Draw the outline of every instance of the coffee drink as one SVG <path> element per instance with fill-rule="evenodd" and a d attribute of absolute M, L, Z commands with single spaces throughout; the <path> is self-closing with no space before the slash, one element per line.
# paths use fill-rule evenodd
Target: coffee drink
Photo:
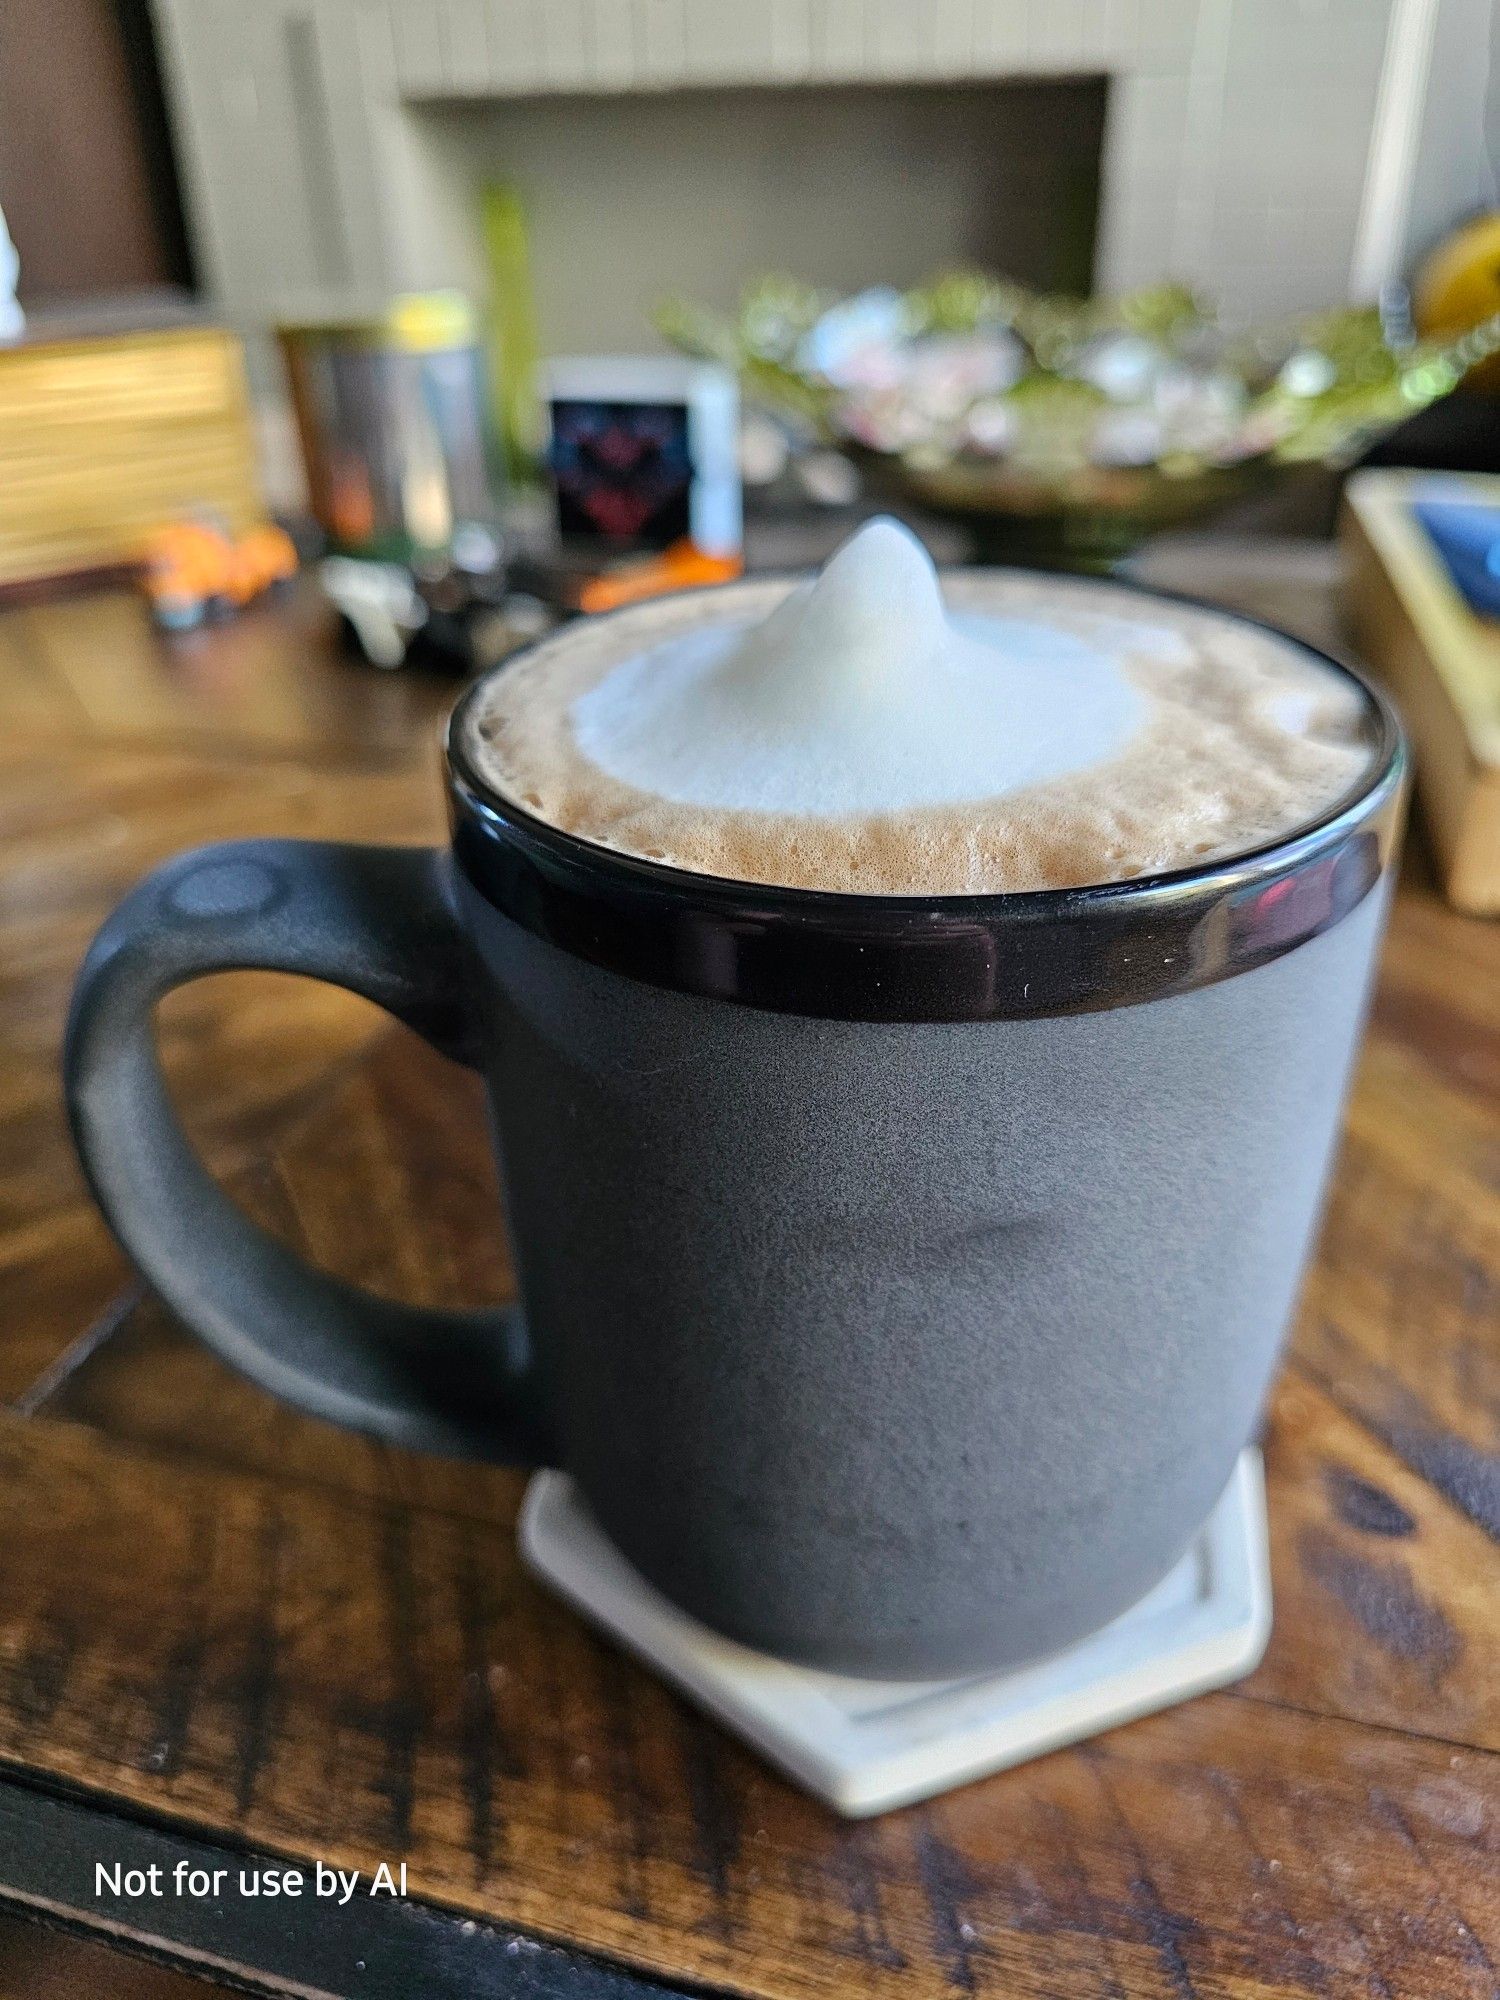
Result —
<path fill-rule="evenodd" d="M 1095 581 L 1000 571 L 937 576 L 921 544 L 895 521 L 864 526 L 810 582 L 760 581 L 651 604 L 566 630 L 494 676 L 470 711 L 467 753 L 490 787 L 551 825 L 642 859 L 744 881 L 867 894 L 934 895 L 1037 890 L 1117 881 L 1253 851 L 1317 819 L 1350 790 L 1368 766 L 1368 706 L 1354 683 L 1291 640 L 1221 614 Z"/>
<path fill-rule="evenodd" d="M 311 1411 L 401 1444 L 561 1468 L 622 1560 L 684 1615 L 760 1652 L 833 1671 L 909 1682 L 989 1674 L 1058 1653 L 1137 1604 L 1180 1560 L 1254 1435 L 1318 1214 L 1396 860 L 1406 754 L 1394 715 L 1350 674 L 1248 623 L 1106 584 L 1001 574 L 937 578 L 904 530 L 873 524 L 812 585 L 754 581 L 575 624 L 466 692 L 448 732 L 448 850 L 273 839 L 213 845 L 158 869 L 112 914 L 81 970 L 64 1055 L 69 1111 L 91 1188 L 164 1302 L 233 1364 Z M 478 1072 L 502 1170 L 519 1299 L 496 1310 L 432 1310 L 356 1291 L 259 1232 L 193 1159 L 151 1050 L 155 1003 L 187 980 L 249 966 L 329 980 L 372 1000 Z M 960 895 L 1090 881 L 1099 893 Z M 1118 881 L 1234 850 L 1242 860 Z"/>

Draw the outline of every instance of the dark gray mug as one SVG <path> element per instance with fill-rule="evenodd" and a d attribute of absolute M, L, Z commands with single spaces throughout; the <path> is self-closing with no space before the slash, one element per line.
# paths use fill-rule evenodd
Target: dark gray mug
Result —
<path fill-rule="evenodd" d="M 192 1329 L 265 1387 L 322 1415 L 410 1445 L 559 1465 L 573 1475 L 603 1528 L 650 1582 L 706 1623 L 768 1652 L 857 1674 L 937 1677 L 997 1668 L 1058 1650 L 1126 1609 L 1171 1568 L 1216 1500 L 1256 1425 L 1316 1220 L 1379 937 L 1403 791 L 1404 749 L 1391 711 L 1367 689 L 1371 764 L 1360 786 L 1317 823 L 1250 857 L 1094 889 L 974 898 L 874 898 L 747 886 L 635 861 L 548 828 L 488 790 L 464 756 L 461 702 L 449 734 L 451 853 L 250 840 L 185 854 L 143 882 L 105 924 L 82 969 L 69 1026 L 65 1079 L 76 1142 L 100 1206 L 140 1268 Z M 521 1310 L 441 1314 L 377 1300 L 313 1271 L 251 1225 L 206 1178 L 171 1114 L 152 1042 L 152 1004 L 184 980 L 238 966 L 311 974 L 365 995 L 486 1076 L 520 1280 Z"/>

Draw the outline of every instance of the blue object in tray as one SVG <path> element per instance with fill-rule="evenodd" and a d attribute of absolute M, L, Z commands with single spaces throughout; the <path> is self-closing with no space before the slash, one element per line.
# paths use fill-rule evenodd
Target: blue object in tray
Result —
<path fill-rule="evenodd" d="M 1413 510 L 1470 609 L 1484 618 L 1500 618 L 1500 505 L 1476 500 L 1459 490 L 1438 490 L 1414 499 Z"/>

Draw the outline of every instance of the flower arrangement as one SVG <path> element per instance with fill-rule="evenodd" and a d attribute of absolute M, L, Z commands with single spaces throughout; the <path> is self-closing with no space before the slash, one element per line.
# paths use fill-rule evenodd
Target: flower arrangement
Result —
<path fill-rule="evenodd" d="M 734 366 L 748 393 L 821 442 L 837 445 L 919 497 L 974 511 L 1163 510 L 1166 488 L 1183 489 L 1168 514 L 1189 512 L 1207 492 L 1240 489 L 1251 471 L 1296 461 L 1346 462 L 1372 437 L 1448 391 L 1479 356 L 1500 346 L 1500 318 L 1457 343 L 1417 340 L 1375 309 L 1343 309 L 1283 328 L 1236 337 L 1220 327 L 1206 303 L 1184 287 L 1168 283 L 1115 298 L 1081 300 L 1045 295 L 977 273 L 956 271 L 909 291 L 878 285 L 842 299 L 784 277 L 766 277 L 747 290 L 736 316 L 718 315 L 680 299 L 662 306 L 657 324 L 680 349 Z"/>

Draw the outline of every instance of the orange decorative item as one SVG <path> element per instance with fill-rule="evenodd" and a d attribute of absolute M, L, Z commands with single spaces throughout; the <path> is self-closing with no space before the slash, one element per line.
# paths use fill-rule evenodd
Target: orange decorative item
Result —
<path fill-rule="evenodd" d="M 1417 330 L 1424 335 L 1449 336 L 1463 334 L 1500 313 L 1500 211 L 1475 217 L 1438 246 L 1424 262 L 1414 285 L 1413 310 Z M 1474 367 L 1467 378 L 1469 385 L 1500 392 L 1500 356 L 1491 356 Z"/>
<path fill-rule="evenodd" d="M 271 588 L 294 577 L 298 567 L 297 551 L 289 535 L 277 525 L 268 522 L 252 528 L 234 540 L 232 547 L 232 570 L 229 594 L 235 605 L 244 605 Z"/>
<path fill-rule="evenodd" d="M 685 538 L 663 551 L 648 553 L 610 565 L 582 586 L 578 594 L 578 607 L 585 612 L 605 611 L 673 592 L 731 581 L 743 572 L 742 559 L 737 555 L 711 556 Z"/>
<path fill-rule="evenodd" d="M 236 536 L 205 520 L 185 520 L 165 524 L 149 535 L 141 551 L 141 581 L 157 622 L 172 631 L 191 629 L 215 608 L 242 607 L 276 584 L 293 577 L 298 566 L 297 552 L 287 533 L 272 523 L 259 523 Z"/>

